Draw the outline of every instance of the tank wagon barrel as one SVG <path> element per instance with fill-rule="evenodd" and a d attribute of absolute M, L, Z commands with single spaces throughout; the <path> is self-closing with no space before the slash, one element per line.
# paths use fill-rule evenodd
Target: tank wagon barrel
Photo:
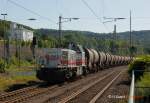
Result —
<path fill-rule="evenodd" d="M 93 63 L 93 69 L 94 73 L 96 71 L 98 71 L 99 67 L 98 69 L 99 59 L 100 57 L 97 51 L 93 49 L 89 49 L 92 51 L 94 58 L 92 65 Z"/>
<path fill-rule="evenodd" d="M 103 52 L 99 52 L 99 65 L 100 69 L 104 69 L 104 67 L 106 60 L 106 54 Z"/>
<path fill-rule="evenodd" d="M 94 61 L 94 57 L 93 53 L 90 49 L 84 48 L 85 52 L 86 65 L 88 69 L 91 69 L 92 67 L 92 65 Z"/>

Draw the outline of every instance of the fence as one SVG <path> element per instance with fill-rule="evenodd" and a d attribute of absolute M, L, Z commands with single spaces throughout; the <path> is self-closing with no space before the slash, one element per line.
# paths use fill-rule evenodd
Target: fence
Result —
<path fill-rule="evenodd" d="M 17 55 L 20 55 L 20 59 L 25 60 L 32 60 L 33 58 L 33 56 L 31 48 L 28 46 L 24 46 L 20 47 L 20 50 L 18 51 L 17 50 L 15 46 L 14 45 L 10 45 L 9 49 L 10 53 L 9 54 L 9 58 L 13 57 L 11 56 L 16 56 L 16 52 L 17 52 L 21 52 Z M 4 58 L 4 48 L 2 44 L 0 46 L 0 58 Z M 42 53 L 42 49 L 36 48 L 36 55 L 40 55 Z"/>

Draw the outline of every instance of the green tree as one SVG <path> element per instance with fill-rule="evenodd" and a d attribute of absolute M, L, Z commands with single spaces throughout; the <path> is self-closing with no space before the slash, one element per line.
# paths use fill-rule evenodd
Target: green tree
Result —
<path fill-rule="evenodd" d="M 0 20 L 0 38 L 2 39 L 4 37 L 4 33 L 6 36 L 6 31 L 7 33 L 10 27 L 10 22 L 8 21 Z"/>

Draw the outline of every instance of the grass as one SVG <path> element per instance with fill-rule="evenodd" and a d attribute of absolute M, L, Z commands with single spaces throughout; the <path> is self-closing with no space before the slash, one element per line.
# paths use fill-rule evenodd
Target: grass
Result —
<path fill-rule="evenodd" d="M 15 81 L 13 79 L 6 76 L 0 76 L 0 91 L 2 91 L 9 88 L 7 87 L 15 83 Z"/>
<path fill-rule="evenodd" d="M 20 65 L 22 67 L 18 67 L 18 63 L 17 59 L 18 58 L 12 57 L 10 61 L 10 64 L 6 66 L 8 68 L 5 68 L 5 72 L 1 74 L 0 75 L 0 91 L 6 90 L 7 89 L 11 86 L 17 84 L 27 84 L 28 81 L 33 81 L 37 80 L 35 74 L 27 75 L 18 75 L 14 73 L 21 72 L 29 72 L 33 70 L 35 68 L 31 69 L 33 68 L 28 68 L 28 66 L 32 66 L 34 67 L 33 63 L 23 60 L 21 60 Z M 0 64 L 0 68 L 4 68 L 3 61 L 1 58 L 0 62 L 1 60 Z M 22 68 L 23 67 L 25 68 Z"/>
<path fill-rule="evenodd" d="M 25 76 L 13 76 L 12 79 L 15 80 L 16 83 L 25 83 L 32 80 L 36 80 L 36 76 L 35 75 L 27 76 L 23 75 Z"/>
<path fill-rule="evenodd" d="M 0 72 L 2 72 L 7 71 L 5 72 L 13 71 L 26 70 L 28 69 L 29 70 L 28 66 L 29 67 L 35 67 L 34 61 L 20 60 L 20 61 L 19 63 L 18 59 L 14 56 L 10 58 L 9 64 L 5 64 L 3 59 L 1 57 L 0 60 Z M 22 68 L 22 67 L 27 67 L 23 69 Z"/>
<path fill-rule="evenodd" d="M 17 76 L 18 75 L 12 76 L 7 75 L 3 76 L 0 76 L 0 91 L 6 90 L 7 89 L 11 86 L 15 84 L 25 84 L 29 81 L 32 81 L 37 80 L 35 75 L 26 76 L 24 75 L 19 76 L 21 75 Z"/>
<path fill-rule="evenodd" d="M 149 87 L 149 88 L 145 88 L 143 89 L 144 88 L 139 88 L 139 91 L 141 95 L 145 96 L 150 95 L 150 91 L 149 93 L 150 88 L 150 72 L 145 72 L 144 74 L 139 81 L 137 81 L 136 85 L 140 87 Z"/>
<path fill-rule="evenodd" d="M 140 81 L 137 81 L 137 84 L 140 86 L 145 86 L 150 87 L 150 72 L 145 72 L 143 77 L 141 77 Z"/>

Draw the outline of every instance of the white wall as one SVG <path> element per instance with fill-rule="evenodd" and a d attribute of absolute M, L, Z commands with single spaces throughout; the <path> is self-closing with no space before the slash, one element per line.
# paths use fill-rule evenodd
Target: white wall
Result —
<path fill-rule="evenodd" d="M 18 28 L 16 25 L 16 23 L 12 23 L 10 26 L 10 39 L 11 39 L 15 40 L 17 36 L 18 41 L 19 40 L 28 41 L 32 41 L 33 39 L 33 31 L 29 30 L 26 29 L 22 27 L 23 28 Z"/>
<path fill-rule="evenodd" d="M 23 33 L 23 38 L 21 38 L 25 41 L 32 41 L 33 39 L 33 32 L 29 30 L 24 30 L 22 31 Z"/>

